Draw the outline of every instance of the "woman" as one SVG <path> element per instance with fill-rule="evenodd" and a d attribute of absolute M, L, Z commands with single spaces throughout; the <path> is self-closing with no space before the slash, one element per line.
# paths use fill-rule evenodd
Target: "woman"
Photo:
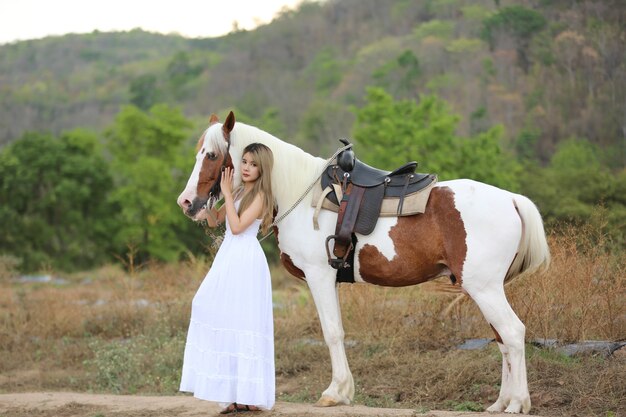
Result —
<path fill-rule="evenodd" d="M 271 186 L 271 174 L 273 159 L 271 150 L 263 144 L 253 143 L 245 147 L 241 163 L 242 183 L 236 190 L 232 189 L 233 172 L 229 167 L 224 170 L 220 183 L 225 205 L 211 213 L 218 223 L 226 219 L 226 234 L 209 271 L 193 299 L 191 317 L 185 352 L 180 391 L 193 392 L 196 398 L 222 403 L 222 414 L 272 408 L 275 401 L 275 378 L 271 281 L 267 261 L 256 236 L 260 227 L 266 233 L 272 222 L 274 203 Z"/>

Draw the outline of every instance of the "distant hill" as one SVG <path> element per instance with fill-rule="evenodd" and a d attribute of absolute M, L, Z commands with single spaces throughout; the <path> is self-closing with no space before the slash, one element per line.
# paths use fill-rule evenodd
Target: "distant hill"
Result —
<path fill-rule="evenodd" d="M 592 1 L 433 0 L 427 1 L 395 0 L 330 0 L 323 3 L 303 2 L 296 11 L 286 11 L 271 23 L 252 31 L 235 32 L 220 38 L 192 40 L 173 35 L 160 35 L 137 30 L 120 33 L 99 33 L 54 37 L 0 46 L 0 146 L 19 138 L 26 130 L 58 132 L 82 126 L 99 131 L 109 126 L 122 105 L 130 103 L 146 108 L 159 101 L 177 105 L 200 124 L 211 113 L 235 108 L 244 119 L 256 122 L 273 119 L 272 133 L 322 155 L 335 150 L 337 137 L 350 136 L 354 116 L 349 106 L 360 105 L 367 86 L 382 86 L 398 99 L 418 100 L 421 94 L 435 94 L 447 100 L 461 116 L 460 133 L 477 133 L 497 123 L 506 126 L 507 148 L 546 160 L 560 141 L 572 137 L 586 138 L 608 150 L 613 168 L 626 166 L 626 4 L 620 0 Z"/>

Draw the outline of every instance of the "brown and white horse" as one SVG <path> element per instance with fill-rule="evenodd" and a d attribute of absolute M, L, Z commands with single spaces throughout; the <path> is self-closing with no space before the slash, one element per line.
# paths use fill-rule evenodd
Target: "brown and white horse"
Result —
<path fill-rule="evenodd" d="M 526 197 L 471 180 L 440 181 L 433 189 L 424 214 L 397 218 L 381 217 L 371 235 L 357 235 L 354 261 L 355 281 L 385 286 L 404 286 L 422 283 L 446 275 L 475 301 L 494 331 L 503 359 L 501 388 L 498 400 L 487 410 L 514 413 L 528 413 L 531 405 L 527 384 L 525 356 L 525 327 L 509 305 L 504 292 L 503 281 L 548 265 L 550 257 L 541 217 L 535 205 Z M 185 214 L 194 220 L 206 219 L 205 206 L 211 207 L 217 197 L 208 195 L 219 178 L 221 165 L 226 164 L 235 166 L 235 184 L 241 183 L 239 165 L 244 147 L 253 142 L 261 142 L 270 147 L 274 155 L 272 186 L 278 207 L 277 217 L 289 210 L 311 183 L 321 174 L 326 162 L 253 126 L 236 122 L 232 111 L 222 125 L 213 116 L 210 125 L 199 140 L 195 165 L 187 184 L 177 201 Z M 336 285 L 336 271 L 329 266 L 324 248 L 326 237 L 334 233 L 336 213 L 324 210 L 319 215 L 319 230 L 314 230 L 312 219 L 314 212 L 310 193 L 277 226 L 278 245 L 281 252 L 281 260 L 290 273 L 306 280 L 315 301 L 332 364 L 332 381 L 319 400 L 317 405 L 328 406 L 350 403 L 354 395 L 354 385 L 344 349 L 344 334 Z"/>

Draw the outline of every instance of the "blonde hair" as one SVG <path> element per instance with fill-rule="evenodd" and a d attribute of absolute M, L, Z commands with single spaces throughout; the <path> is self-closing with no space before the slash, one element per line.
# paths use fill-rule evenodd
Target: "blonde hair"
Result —
<path fill-rule="evenodd" d="M 261 229 L 263 233 L 267 233 L 273 221 L 275 205 L 274 197 L 272 191 L 271 174 L 273 166 L 273 154 L 270 148 L 263 144 L 259 143 L 251 143 L 244 148 L 242 155 L 249 153 L 253 158 L 259 169 L 259 176 L 255 182 L 251 191 L 243 195 L 242 201 L 239 206 L 238 214 L 240 214 L 249 207 L 259 192 L 263 200 L 263 207 Z M 242 183 L 235 191 L 235 198 L 239 198 L 243 192 L 244 187 Z"/>

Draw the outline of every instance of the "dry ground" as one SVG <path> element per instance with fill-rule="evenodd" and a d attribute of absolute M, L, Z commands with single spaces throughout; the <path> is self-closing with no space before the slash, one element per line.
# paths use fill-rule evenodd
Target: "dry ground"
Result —
<path fill-rule="evenodd" d="M 0 417 L 71 417 L 149 417 L 211 415 L 218 410 L 205 403 L 177 394 L 191 300 L 210 265 L 210 258 L 192 259 L 182 263 L 123 269 L 117 264 L 94 271 L 62 276 L 66 283 L 22 283 L 0 266 L 0 394 Z M 290 277 L 278 266 L 272 271 L 275 328 L 277 409 L 261 415 L 292 416 L 322 415 L 355 416 L 476 416 L 497 399 L 501 375 L 501 354 L 493 342 L 481 350 L 462 350 L 457 347 L 468 338 L 494 338 L 491 330 L 471 299 L 452 304 L 455 295 L 435 293 L 426 286 L 395 288 L 343 284 L 338 288 L 346 337 L 346 351 L 355 382 L 354 406 L 320 410 L 312 406 L 331 379 L 331 365 L 314 304 L 305 283 Z M 590 340 L 623 341 L 626 334 L 626 252 L 611 252 L 600 236 L 574 229 L 550 239 L 553 262 L 548 272 L 517 279 L 506 287 L 507 297 L 526 326 L 528 378 L 533 415 L 556 417 L 626 417 L 626 347 L 611 356 L 596 353 L 568 356 L 555 349 L 539 347 L 531 343 L 538 339 L 555 339 L 562 344 Z M 125 395 L 92 395 L 96 393 Z"/>
<path fill-rule="evenodd" d="M 220 408 L 215 404 L 199 400 L 189 396 L 137 396 L 107 395 L 65 392 L 43 392 L 38 393 L 0 394 L 0 417 L 127 417 L 167 417 L 171 416 L 192 417 L 219 415 Z M 421 412 L 411 409 L 376 408 L 359 405 L 328 408 L 318 408 L 308 404 L 278 402 L 272 411 L 256 412 L 249 415 L 261 417 L 268 416 L 310 417 L 321 416 L 362 417 L 379 416 L 398 417 L 402 416 L 445 417 L 458 417 L 483 416 L 497 417 L 510 416 L 510 414 L 443 411 L 433 411 Z"/>

